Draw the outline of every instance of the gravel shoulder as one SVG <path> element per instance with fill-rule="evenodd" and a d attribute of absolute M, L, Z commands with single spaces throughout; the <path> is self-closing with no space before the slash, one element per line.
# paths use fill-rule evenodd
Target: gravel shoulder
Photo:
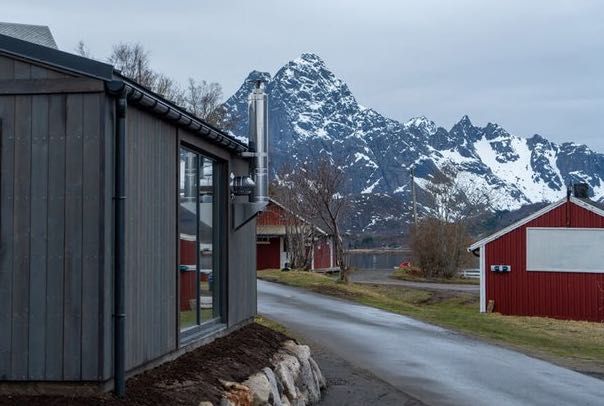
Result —
<path fill-rule="evenodd" d="M 322 400 L 319 404 L 323 406 L 339 406 L 343 405 L 354 406 L 361 406 L 378 404 L 382 406 L 417 406 L 425 404 L 377 377 L 367 370 L 356 367 L 319 344 L 293 332 L 298 339 L 311 347 L 314 358 L 319 365 L 327 381 L 328 386 L 324 392 Z"/>

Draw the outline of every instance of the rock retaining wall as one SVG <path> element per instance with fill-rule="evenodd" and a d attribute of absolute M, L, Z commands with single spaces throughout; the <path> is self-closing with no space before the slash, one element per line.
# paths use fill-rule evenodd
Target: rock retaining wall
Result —
<path fill-rule="evenodd" d="M 312 357 L 310 349 L 307 345 L 300 345 L 291 340 L 284 342 L 282 349 L 271 360 L 272 368 L 267 367 L 251 376 L 241 384 L 232 382 L 221 382 L 225 388 L 225 394 L 221 402 L 221 406 L 262 406 L 266 405 L 277 406 L 303 406 L 318 403 L 321 398 L 321 391 L 326 388 L 326 381 L 318 365 Z"/>

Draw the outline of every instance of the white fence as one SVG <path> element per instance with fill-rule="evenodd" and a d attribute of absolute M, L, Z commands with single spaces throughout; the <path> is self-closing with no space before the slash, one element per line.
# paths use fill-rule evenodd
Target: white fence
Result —
<path fill-rule="evenodd" d="M 460 274 L 463 278 L 474 279 L 480 279 L 480 270 L 478 269 L 465 269 L 461 271 Z"/>

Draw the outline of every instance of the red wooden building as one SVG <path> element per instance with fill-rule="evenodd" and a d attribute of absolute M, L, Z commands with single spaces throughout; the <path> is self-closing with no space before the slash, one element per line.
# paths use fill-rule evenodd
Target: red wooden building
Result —
<path fill-rule="evenodd" d="M 574 197 L 569 194 L 566 198 L 552 204 L 498 232 L 473 244 L 468 250 L 480 255 L 481 282 L 480 287 L 480 312 L 486 312 L 488 301 L 493 301 L 494 311 L 508 315 L 537 316 L 603 322 L 604 318 L 604 208 L 586 198 Z"/>
<path fill-rule="evenodd" d="M 288 263 L 287 236 L 288 229 L 287 224 L 288 218 L 291 218 L 291 213 L 286 207 L 271 198 L 268 205 L 265 209 L 257 218 L 257 269 L 281 269 Z M 301 220 L 315 231 L 313 234 L 318 237 L 313 241 L 308 242 L 309 249 L 311 249 L 311 270 L 324 269 L 330 269 L 335 267 L 334 251 L 334 247 L 332 239 L 327 233 L 309 222 L 298 217 Z"/>

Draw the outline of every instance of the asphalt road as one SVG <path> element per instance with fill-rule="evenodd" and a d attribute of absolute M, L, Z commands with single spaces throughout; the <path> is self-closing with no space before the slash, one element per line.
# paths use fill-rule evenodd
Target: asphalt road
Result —
<path fill-rule="evenodd" d="M 444 290 L 464 292 L 478 294 L 480 289 L 479 285 L 465 284 L 432 283 L 426 282 L 403 281 L 403 280 L 390 278 L 392 270 L 377 269 L 375 270 L 357 270 L 351 274 L 351 280 L 357 283 L 367 283 L 385 285 L 395 285 L 434 290 Z"/>
<path fill-rule="evenodd" d="M 258 280 L 258 309 L 260 313 L 286 326 L 296 333 L 318 343 L 356 367 L 365 369 L 401 391 L 429 405 L 604 405 L 604 381 L 563 368 L 544 361 L 532 358 L 521 353 L 485 343 L 450 331 L 403 316 L 305 291 Z"/>

